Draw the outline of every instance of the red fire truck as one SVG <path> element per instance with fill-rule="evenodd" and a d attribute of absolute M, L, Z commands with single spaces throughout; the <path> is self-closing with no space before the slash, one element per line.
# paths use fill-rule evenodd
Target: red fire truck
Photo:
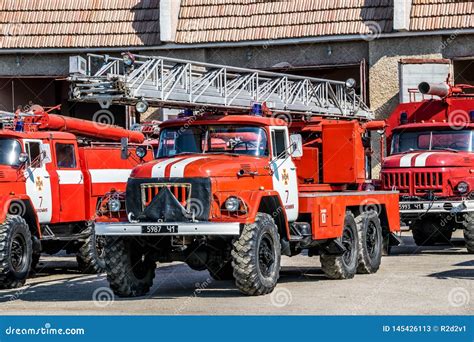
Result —
<path fill-rule="evenodd" d="M 111 287 L 118 296 L 139 296 L 148 293 L 155 275 L 156 262 L 184 261 L 194 270 L 208 270 L 214 279 L 233 279 L 241 292 L 248 295 L 260 295 L 272 292 L 279 277 L 281 255 L 293 256 L 307 250 L 309 256 L 320 255 L 322 269 L 328 277 L 338 279 L 352 278 L 356 273 L 375 273 L 380 266 L 383 242 L 394 243 L 393 232 L 399 230 L 398 192 L 365 190 L 366 132 L 382 127 L 384 123 L 372 121 L 372 114 L 353 91 L 353 81 L 341 82 L 287 75 L 158 57 L 140 56 L 126 54 L 123 59 L 109 57 L 96 74 L 74 75 L 71 79 L 76 100 L 97 101 L 102 91 L 105 97 L 113 94 L 116 103 L 136 104 L 137 110 L 144 110 L 148 104 L 187 107 L 179 118 L 163 122 L 160 126 L 159 148 L 155 160 L 136 167 L 132 172 L 124 195 L 127 212 L 120 221 L 102 220 L 96 223 L 96 234 L 106 237 L 105 257 L 107 276 Z"/>
<path fill-rule="evenodd" d="M 33 106 L 28 113 L 11 113 L 1 112 L 0 147 L 0 204 L 2 209 L 0 216 L 0 288 L 14 288 L 24 284 L 30 270 L 38 261 L 41 252 L 53 254 L 61 250 L 76 254 L 80 268 L 86 272 L 94 272 L 103 270 L 102 247 L 95 238 L 92 224 L 96 211 L 99 199 L 112 190 L 123 191 L 131 169 L 138 164 L 139 160 L 133 153 L 133 147 L 128 151 L 123 149 L 118 141 L 126 139 L 133 143 L 143 143 L 142 133 L 129 131 L 122 128 L 48 113 L 38 106 Z"/>
<path fill-rule="evenodd" d="M 451 86 L 447 84 L 429 84 L 424 82 L 419 85 L 419 92 L 429 97 L 420 102 L 401 103 L 391 115 L 388 121 L 387 139 L 389 148 L 388 156 L 383 163 L 381 176 L 384 189 L 397 189 L 400 193 L 400 211 L 402 221 L 411 228 L 415 242 L 421 246 L 442 243 L 449 243 L 454 230 L 463 228 L 468 252 L 474 252 L 474 202 L 472 197 L 474 186 L 474 146 L 473 125 L 474 115 L 474 94 L 468 92 L 474 87 L 466 85 Z"/>

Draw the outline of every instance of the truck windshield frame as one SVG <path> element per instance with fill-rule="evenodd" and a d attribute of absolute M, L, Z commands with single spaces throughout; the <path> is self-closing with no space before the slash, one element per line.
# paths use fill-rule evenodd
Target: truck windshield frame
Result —
<path fill-rule="evenodd" d="M 19 156 L 22 150 L 21 145 L 18 140 L 11 138 L 0 138 L 0 165 L 19 166 Z"/>
<path fill-rule="evenodd" d="M 246 125 L 224 125 L 199 125 L 179 126 L 165 127 L 160 133 L 159 146 L 156 158 L 162 158 L 173 157 L 178 155 L 187 154 L 226 154 L 245 155 L 259 157 L 267 157 L 269 153 L 267 132 L 262 127 Z"/>
<path fill-rule="evenodd" d="M 445 150 L 449 151 L 466 152 L 473 152 L 473 130 L 469 129 L 462 129 L 458 130 L 450 129 L 445 129 L 443 130 L 433 130 L 411 131 L 411 130 L 396 132 L 393 135 L 391 143 L 391 154 L 395 154 L 406 153 L 412 151 L 441 151 Z"/>

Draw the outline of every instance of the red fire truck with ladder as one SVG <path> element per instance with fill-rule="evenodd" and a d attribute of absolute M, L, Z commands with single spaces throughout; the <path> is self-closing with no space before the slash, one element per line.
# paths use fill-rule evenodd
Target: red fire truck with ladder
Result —
<path fill-rule="evenodd" d="M 416 244 L 422 246 L 443 243 L 449 243 L 454 230 L 463 228 L 467 249 L 470 253 L 474 253 L 474 201 L 472 197 L 474 188 L 474 101 L 473 86 L 466 85 L 430 84 L 422 81 L 418 88 L 425 98 L 421 101 L 400 104 L 391 115 L 388 120 L 387 140 L 388 154 L 383 163 L 381 176 L 384 189 L 397 189 L 400 193 L 400 212 L 402 221 L 411 229 Z"/>
<path fill-rule="evenodd" d="M 372 121 L 373 114 L 353 91 L 354 81 L 340 82 L 160 57 L 125 54 L 120 57 L 92 55 L 83 60 L 85 73 L 70 75 L 73 99 L 79 101 L 101 101 L 104 96 L 119 104 L 133 105 L 141 113 L 150 105 L 185 109 L 179 118 L 163 122 L 160 126 L 159 148 L 155 160 L 136 167 L 128 180 L 125 198 L 127 212 L 120 221 L 102 220 L 96 223 L 96 234 L 106 237 L 105 254 L 107 277 L 111 287 L 117 295 L 126 297 L 145 295 L 152 285 L 157 262 L 184 261 L 194 270 L 208 270 L 214 279 L 233 279 L 240 292 L 249 295 L 263 295 L 273 291 L 279 277 L 281 255 L 294 256 L 306 250 L 309 256 L 320 255 L 322 269 L 328 277 L 338 279 L 352 278 L 356 273 L 375 273 L 380 266 L 383 246 L 398 243 L 393 233 L 399 230 L 398 193 L 394 191 L 375 191 L 366 183 L 367 132 L 384 127 L 384 122 Z"/>
<path fill-rule="evenodd" d="M 0 204 L 2 209 L 0 216 L 0 288 L 14 288 L 24 284 L 30 270 L 37 264 L 41 252 L 52 254 L 64 250 L 70 253 L 77 253 L 77 260 L 82 271 L 90 273 L 104 270 L 103 251 L 102 244 L 96 241 L 93 228 L 93 223 L 100 200 L 109 192 L 111 197 L 119 198 L 114 191 L 123 191 L 130 172 L 141 160 L 135 156 L 134 147 L 118 143 L 121 139 L 128 139 L 131 143 L 140 144 L 144 138 L 142 133 L 131 131 L 115 126 L 52 114 L 36 104 L 26 113 L 18 111 L 14 113 L 0 112 L 1 121 L 0 138 Z M 147 147 L 140 145 L 139 152 Z"/>

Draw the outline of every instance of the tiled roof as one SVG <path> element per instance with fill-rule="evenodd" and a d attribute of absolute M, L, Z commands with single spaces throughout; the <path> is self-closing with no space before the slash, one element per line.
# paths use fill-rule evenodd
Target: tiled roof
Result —
<path fill-rule="evenodd" d="M 453 29 L 474 28 L 474 1 L 458 0 L 413 0 L 410 25 L 410 30 L 416 31 L 425 30 Z"/>
<path fill-rule="evenodd" d="M 190 43 L 259 40 L 353 34 L 360 35 L 392 32 L 393 0 L 182 0 L 176 43 Z M 413 31 L 474 27 L 473 18 L 473 0 L 413 0 L 411 27 Z"/>
<path fill-rule="evenodd" d="M 63 48 L 76 47 L 109 47 L 155 45 L 160 44 L 159 27 L 159 0 L 0 0 L 0 48 L 38 48 L 59 47 Z"/>

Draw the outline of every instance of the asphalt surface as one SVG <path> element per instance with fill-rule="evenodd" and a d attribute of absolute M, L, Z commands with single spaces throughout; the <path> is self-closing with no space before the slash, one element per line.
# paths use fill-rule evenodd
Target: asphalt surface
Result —
<path fill-rule="evenodd" d="M 424 314 L 443 315 L 474 314 L 474 255 L 467 254 L 460 234 L 455 235 L 454 246 L 416 247 L 409 233 L 403 233 L 404 246 L 394 248 L 390 256 L 384 257 L 379 272 L 371 275 L 357 275 L 352 280 L 328 280 L 320 269 L 319 257 L 300 256 L 291 258 L 284 257 L 279 284 L 272 294 L 258 297 L 248 297 L 240 294 L 231 281 L 214 281 L 206 271 L 193 271 L 182 263 L 159 265 L 152 290 L 147 297 L 129 299 L 115 298 L 109 289 L 105 275 L 82 275 L 77 270 L 74 256 L 43 256 L 39 265 L 40 272 L 21 289 L 9 290 L 0 290 L 0 312 L 4 315 L 91 315 L 114 314 L 147 315 L 151 314 L 182 315 L 277 315 L 286 314 L 345 315 L 362 314 L 413 315 Z"/>

